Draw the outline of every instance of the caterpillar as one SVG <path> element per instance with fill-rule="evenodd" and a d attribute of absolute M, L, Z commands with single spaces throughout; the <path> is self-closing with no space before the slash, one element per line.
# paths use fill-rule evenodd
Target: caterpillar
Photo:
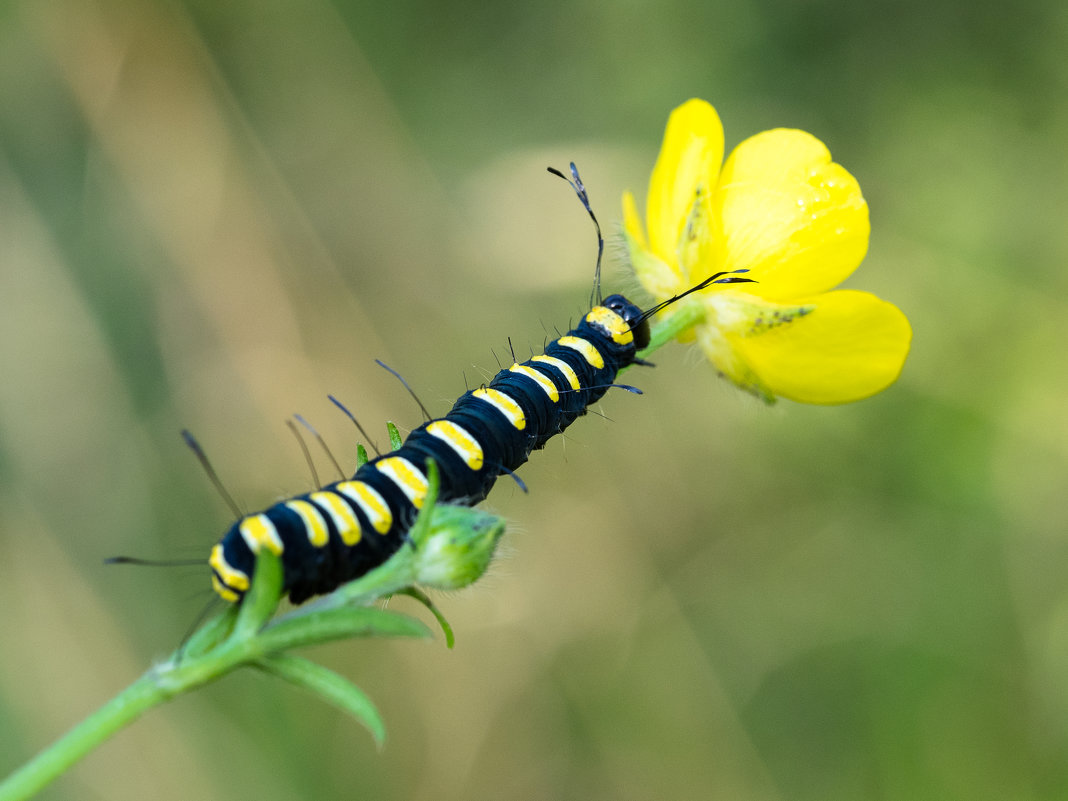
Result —
<path fill-rule="evenodd" d="M 618 293 L 593 306 L 574 329 L 549 343 L 542 354 L 500 370 L 488 385 L 464 393 L 445 416 L 428 421 L 412 431 L 399 449 L 366 462 L 352 477 L 278 503 L 265 510 L 237 520 L 213 549 L 209 560 L 214 590 L 225 600 L 238 603 L 249 588 L 256 552 L 265 547 L 280 557 L 283 565 L 283 590 L 295 604 L 330 591 L 380 565 L 400 547 L 426 496 L 428 459 L 436 462 L 440 478 L 438 502 L 472 505 L 484 499 L 500 475 L 519 469 L 531 452 L 568 427 L 608 391 L 620 369 L 635 363 L 638 351 L 649 343 L 649 325 L 642 309 Z"/>
<path fill-rule="evenodd" d="M 283 590 L 295 604 L 330 591 L 384 563 L 401 546 L 424 501 L 428 489 L 427 462 L 436 462 L 440 480 L 438 503 L 473 505 L 484 499 L 499 476 L 512 473 L 527 460 L 530 453 L 567 428 L 609 390 L 622 368 L 645 363 L 636 354 L 650 343 L 649 318 L 667 305 L 714 282 L 727 283 L 750 281 L 717 273 L 689 290 L 645 311 L 619 293 L 599 301 L 603 237 L 574 164 L 570 165 L 573 181 L 551 167 L 549 171 L 569 181 L 596 225 L 599 249 L 591 307 L 576 327 L 548 344 L 543 353 L 499 371 L 487 385 L 464 393 L 444 417 L 432 419 L 412 431 L 399 449 L 363 464 L 352 477 L 277 503 L 266 510 L 239 518 L 212 549 L 209 560 L 214 591 L 227 602 L 240 602 L 249 588 L 257 551 L 264 547 L 280 557 L 283 567 Z"/>

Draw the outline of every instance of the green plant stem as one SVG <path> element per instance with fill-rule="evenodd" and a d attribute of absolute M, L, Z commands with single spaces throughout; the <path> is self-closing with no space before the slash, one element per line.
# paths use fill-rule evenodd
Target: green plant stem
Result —
<path fill-rule="evenodd" d="M 51 746 L 37 755 L 0 784 L 0 801 L 21 801 L 34 795 L 94 748 L 117 731 L 132 722 L 146 710 L 168 699 L 167 691 L 152 680 L 149 674 L 145 674 L 114 698 L 69 731 Z"/>
<path fill-rule="evenodd" d="M 311 620 L 303 630 L 287 631 L 295 626 L 267 628 L 262 635 L 229 639 L 202 656 L 180 660 L 176 656 L 148 671 L 128 687 L 3 781 L 0 785 L 0 801 L 21 801 L 34 795 L 94 748 L 149 709 L 183 693 L 221 678 L 240 665 L 253 664 L 292 645 L 311 644 L 352 635 L 355 627 L 373 628 L 380 633 L 404 636 L 422 636 L 426 628 L 415 620 L 405 624 L 403 616 L 374 609 L 347 609 L 321 621 Z M 349 620 L 349 625 L 335 624 L 343 616 Z M 396 621 L 392 631 L 386 628 L 392 621 Z"/>
<path fill-rule="evenodd" d="M 133 722 L 145 711 L 187 690 L 225 675 L 229 666 L 242 659 L 241 649 L 227 648 L 207 659 L 192 661 L 186 666 L 170 667 L 171 662 L 150 670 L 108 702 L 19 769 L 0 784 L 0 801 L 17 801 L 31 797 L 118 730 Z"/>
<path fill-rule="evenodd" d="M 152 668 L 112 699 L 0 783 L 0 801 L 20 801 L 31 797 L 120 729 L 133 722 L 145 711 L 195 687 L 218 679 L 249 658 L 262 655 L 261 641 L 254 637 L 231 636 L 205 654 L 182 661 L 180 649 L 168 660 Z M 250 595 L 250 603 L 238 613 L 238 629 L 243 625 L 246 630 L 252 626 L 246 619 L 255 616 L 262 622 L 277 604 L 281 570 L 277 558 L 257 559 L 256 577 L 265 579 Z M 206 626 L 214 633 L 220 628 L 214 620 Z"/>
<path fill-rule="evenodd" d="M 705 314 L 704 307 L 700 303 L 683 301 L 676 305 L 672 314 L 666 318 L 657 320 L 651 328 L 649 345 L 637 354 L 643 358 L 651 354 L 667 343 L 673 340 L 682 333 L 704 320 Z"/>
<path fill-rule="evenodd" d="M 277 604 L 282 569 L 275 559 L 258 560 L 252 596 L 246 599 L 231 630 L 229 621 L 220 618 L 206 625 L 203 646 L 195 634 L 184 657 L 177 654 L 152 669 L 0 783 L 0 801 L 23 801 L 33 796 L 102 742 L 152 708 L 182 693 L 217 680 L 242 664 L 255 664 L 273 656 L 273 670 L 291 664 L 276 657 L 283 650 L 367 631 L 404 636 L 424 636 L 421 629 L 390 620 L 398 616 L 366 609 L 339 609 L 366 603 L 418 583 L 417 569 L 410 558 L 402 557 L 379 568 L 322 599 L 263 628 Z M 704 309 L 697 303 L 680 303 L 672 315 L 652 325 L 650 344 L 638 355 L 646 357 L 703 319 Z M 268 568 L 274 575 L 266 582 L 260 580 L 259 571 Z M 398 436 L 391 431 L 391 439 L 396 447 Z M 423 526 L 429 526 L 429 517 L 421 518 Z M 375 617 L 365 622 L 360 615 Z M 433 507 L 433 496 L 427 506 Z"/>

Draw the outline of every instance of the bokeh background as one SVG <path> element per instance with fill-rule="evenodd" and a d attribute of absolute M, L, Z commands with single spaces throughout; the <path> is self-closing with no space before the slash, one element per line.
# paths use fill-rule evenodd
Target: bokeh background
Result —
<path fill-rule="evenodd" d="M 594 258 L 593 230 L 570 190 L 543 170 L 577 160 L 606 229 L 615 231 L 623 189 L 643 193 L 669 109 L 693 95 L 713 101 L 723 117 L 729 146 L 767 127 L 811 130 L 859 180 L 872 209 L 869 258 L 849 283 L 899 304 L 914 324 L 914 348 L 899 383 L 878 397 L 847 407 L 764 406 L 735 392 L 684 346 L 662 350 L 656 370 L 632 375 L 646 395 L 616 394 L 523 469 L 529 496 L 502 482 L 488 504 L 513 522 L 503 556 L 479 586 L 438 600 L 457 630 L 458 643 L 348 642 L 312 654 L 362 685 L 380 704 L 391 738 L 381 754 L 353 720 L 269 677 L 241 673 L 155 711 L 94 753 L 42 796 L 48 799 L 782 799 L 1062 799 L 1068 797 L 1068 437 L 1064 343 L 1068 198 L 1068 7 L 1059 2 L 975 3 L 968 0 L 461 3 L 24 1 L 0 4 L 0 774 L 22 762 L 174 648 L 208 597 L 206 571 L 105 568 L 104 556 L 204 557 L 230 518 L 177 433 L 191 427 L 242 504 L 257 508 L 310 486 L 306 467 L 282 420 L 302 412 L 351 464 L 357 434 L 325 397 L 340 396 L 368 426 L 419 424 L 419 411 L 374 357 L 400 370 L 435 412 L 491 373 L 510 339 L 522 353 L 584 310 Z M 607 287 L 635 289 L 616 257 Z"/>

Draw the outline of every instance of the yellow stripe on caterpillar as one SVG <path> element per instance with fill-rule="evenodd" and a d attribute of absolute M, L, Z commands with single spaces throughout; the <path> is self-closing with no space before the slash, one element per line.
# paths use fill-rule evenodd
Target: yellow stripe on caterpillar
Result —
<path fill-rule="evenodd" d="M 335 485 L 335 489 L 358 505 L 379 534 L 385 534 L 389 532 L 392 526 L 392 514 L 384 498 L 375 490 L 363 481 L 345 481 Z"/>
<path fill-rule="evenodd" d="M 222 580 L 225 586 L 233 591 L 244 592 L 250 587 L 250 581 L 248 575 L 241 571 L 229 565 L 225 558 L 222 544 L 218 543 L 213 548 L 209 560 L 209 564 Z"/>
<path fill-rule="evenodd" d="M 548 364 L 563 374 L 573 390 L 580 390 L 580 383 L 576 374 L 572 367 L 562 360 L 557 358 L 545 355 L 539 355 L 533 357 L 532 361 Z"/>
<path fill-rule="evenodd" d="M 298 515 L 303 522 L 308 540 L 315 547 L 325 547 L 329 541 L 329 534 L 326 522 L 319 510 L 312 504 L 302 500 L 286 501 L 285 506 Z"/>
<path fill-rule="evenodd" d="M 518 430 L 523 430 L 526 426 L 526 418 L 521 408 L 516 401 L 501 391 L 493 388 L 485 387 L 472 391 L 474 396 L 494 407 L 507 418 L 511 425 Z"/>
<path fill-rule="evenodd" d="M 261 547 L 265 547 L 271 552 L 277 555 L 281 555 L 285 549 L 274 523 L 263 513 L 246 517 L 239 525 L 239 531 L 252 553 L 258 553 Z"/>
<path fill-rule="evenodd" d="M 361 540 L 361 530 L 357 519 L 351 509 L 340 496 L 332 492 L 326 490 L 313 493 L 309 496 L 311 500 L 325 508 L 332 519 L 344 544 L 348 546 L 355 546 Z"/>
<path fill-rule="evenodd" d="M 519 364 L 514 364 L 509 368 L 509 371 L 522 375 L 531 379 L 539 386 L 554 403 L 559 401 L 559 393 L 555 384 L 543 374 L 536 370 L 528 366 Z"/>
<path fill-rule="evenodd" d="M 588 364 L 597 369 L 602 369 L 604 366 L 604 361 L 602 356 L 595 346 L 587 340 L 574 336 L 564 336 L 557 339 L 557 344 L 570 349 L 574 350 L 584 357 Z"/>
<path fill-rule="evenodd" d="M 473 436 L 459 425 L 449 420 L 441 419 L 430 423 L 425 427 L 428 433 L 449 445 L 465 462 L 471 470 L 476 471 L 482 469 L 484 461 L 484 454 L 481 446 Z"/>
<path fill-rule="evenodd" d="M 397 456 L 389 456 L 374 463 L 377 470 L 391 479 L 404 493 L 416 508 L 421 508 L 428 489 L 428 482 L 426 476 L 422 473 L 407 459 Z"/>
<path fill-rule="evenodd" d="M 222 583 L 216 575 L 212 574 L 211 578 L 213 590 L 224 600 L 231 603 L 234 603 L 240 600 L 240 595 Z"/>

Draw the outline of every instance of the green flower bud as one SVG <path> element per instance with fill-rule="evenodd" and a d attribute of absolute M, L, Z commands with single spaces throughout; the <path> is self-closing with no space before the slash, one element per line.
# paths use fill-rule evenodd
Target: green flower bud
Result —
<path fill-rule="evenodd" d="M 432 509 L 429 532 L 415 543 L 414 566 L 416 583 L 439 589 L 459 589 L 472 583 L 484 574 L 494 554 L 498 542 L 506 527 L 506 520 L 478 509 L 440 503 Z"/>

